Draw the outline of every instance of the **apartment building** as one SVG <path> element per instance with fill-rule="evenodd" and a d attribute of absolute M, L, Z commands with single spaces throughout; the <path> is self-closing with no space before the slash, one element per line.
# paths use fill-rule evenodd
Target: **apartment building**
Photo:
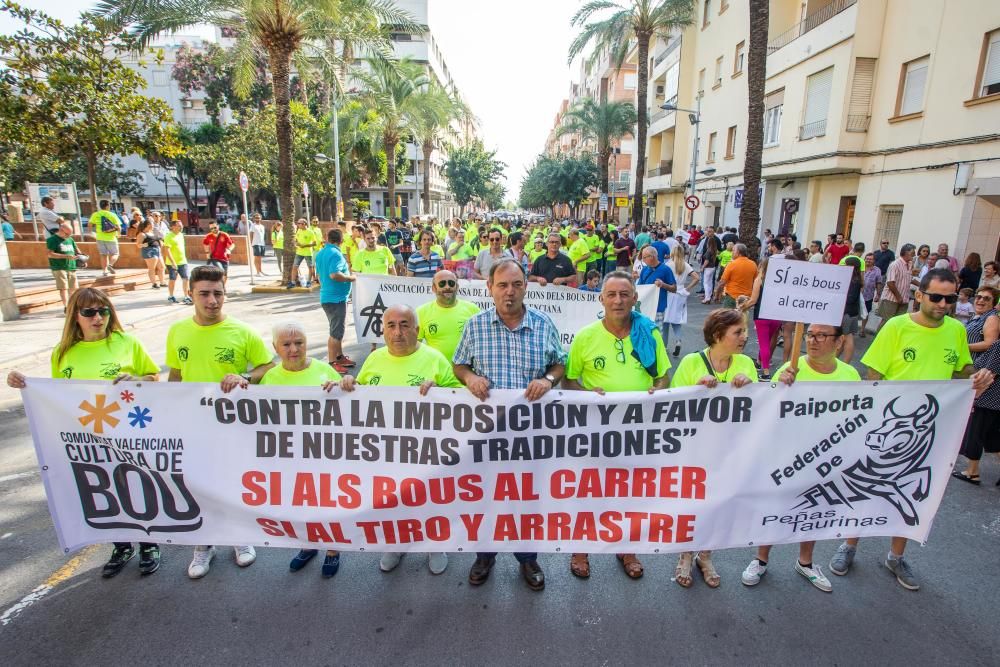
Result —
<path fill-rule="evenodd" d="M 771 0 L 765 105 L 761 229 L 791 231 L 804 241 L 840 232 L 869 246 L 886 237 L 895 248 L 904 242 L 948 243 L 956 256 L 977 250 L 987 260 L 997 256 L 1000 237 L 1000 102 L 1000 51 L 1000 4 L 986 0 L 921 0 L 918 12 L 908 0 Z M 698 0 L 696 23 L 680 35 L 654 44 L 650 82 L 652 112 L 646 169 L 651 215 L 659 221 L 736 225 L 742 200 L 747 114 L 746 59 L 749 25 L 746 3 L 729 0 Z M 692 215 L 683 208 L 695 152 L 695 191 L 703 203 Z M 658 107 L 672 99 L 674 76 L 677 80 L 676 107 L 700 111 L 700 115 L 663 111 Z M 699 121 L 697 150 L 693 151 L 695 120 Z"/>

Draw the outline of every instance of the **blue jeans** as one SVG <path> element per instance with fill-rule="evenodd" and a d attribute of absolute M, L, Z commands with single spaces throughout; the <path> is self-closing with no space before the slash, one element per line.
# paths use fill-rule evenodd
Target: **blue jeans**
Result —
<path fill-rule="evenodd" d="M 523 563 L 537 560 L 537 553 L 524 553 L 516 552 L 513 554 L 519 563 Z M 477 558 L 495 559 L 497 552 L 477 552 Z"/>

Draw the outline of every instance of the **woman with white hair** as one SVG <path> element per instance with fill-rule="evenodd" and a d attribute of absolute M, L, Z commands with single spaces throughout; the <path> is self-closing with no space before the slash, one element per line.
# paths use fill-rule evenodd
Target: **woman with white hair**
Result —
<path fill-rule="evenodd" d="M 272 340 L 275 351 L 282 362 L 271 369 L 261 378 L 260 385 L 308 386 L 321 387 L 323 391 L 329 392 L 335 387 L 343 387 L 346 382 L 353 388 L 354 378 L 349 375 L 343 377 L 328 364 L 308 356 L 305 330 L 300 323 L 293 321 L 276 323 L 272 330 Z M 322 567 L 322 577 L 331 578 L 337 573 L 340 563 L 340 553 L 335 550 L 327 550 Z M 291 561 L 289 567 L 292 572 L 302 569 L 319 551 L 314 549 L 302 549 Z"/>

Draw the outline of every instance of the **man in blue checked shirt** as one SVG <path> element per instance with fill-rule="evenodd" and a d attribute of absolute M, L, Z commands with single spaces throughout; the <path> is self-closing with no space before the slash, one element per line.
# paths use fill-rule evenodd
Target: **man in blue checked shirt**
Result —
<path fill-rule="evenodd" d="M 527 277 L 521 265 L 513 259 L 502 258 L 491 266 L 487 283 L 496 307 L 474 315 L 467 322 L 453 359 L 455 375 L 479 400 L 486 400 L 491 389 L 523 389 L 525 398 L 530 401 L 538 400 L 563 379 L 566 354 L 561 345 L 558 330 L 548 316 L 523 304 L 527 288 Z M 544 574 L 534 553 L 515 553 L 525 580 L 531 590 L 540 591 L 544 589 Z M 470 569 L 469 581 L 473 586 L 485 583 L 495 562 L 496 553 L 477 553 L 477 559 Z"/>

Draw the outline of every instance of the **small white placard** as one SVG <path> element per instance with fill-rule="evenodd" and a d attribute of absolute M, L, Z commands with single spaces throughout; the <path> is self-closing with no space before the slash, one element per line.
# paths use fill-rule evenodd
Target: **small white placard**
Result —
<path fill-rule="evenodd" d="M 845 265 L 836 265 L 798 261 L 769 261 L 761 302 L 760 317 L 773 320 L 823 324 L 837 326 L 841 324 L 853 268 Z"/>

